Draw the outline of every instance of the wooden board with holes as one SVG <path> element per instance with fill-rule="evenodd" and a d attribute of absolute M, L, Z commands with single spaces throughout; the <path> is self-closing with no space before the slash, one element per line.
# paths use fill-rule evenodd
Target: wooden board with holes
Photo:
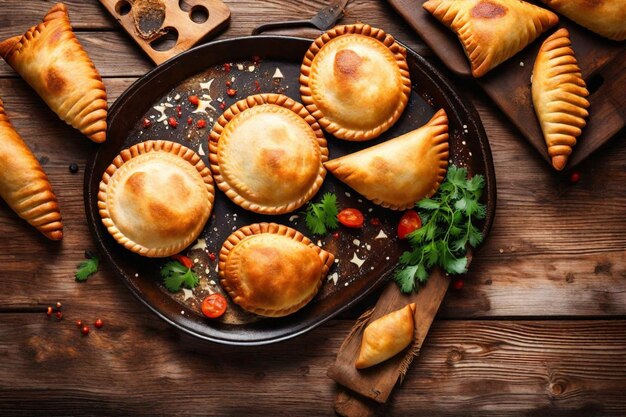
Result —
<path fill-rule="evenodd" d="M 139 0 L 132 1 L 126 0 L 99 0 L 109 12 L 122 26 L 132 38 L 157 65 L 191 48 L 200 41 L 219 31 L 229 24 L 230 16 L 230 9 L 220 0 L 188 0 L 183 3 L 178 0 L 160 0 L 164 6 L 164 16 L 153 20 L 157 20 L 157 34 L 147 39 L 141 36 L 136 26 L 133 9 Z M 150 3 L 159 3 L 158 0 Z M 170 48 L 170 42 L 174 44 Z M 167 44 L 162 41 L 168 40 Z M 159 47 L 160 43 L 164 48 Z"/>
<path fill-rule="evenodd" d="M 578 140 L 566 169 L 574 167 L 609 140 L 626 125 L 626 58 L 626 44 L 605 39 L 581 27 L 569 20 L 559 15 L 560 22 L 558 26 L 569 30 L 573 46 L 578 62 L 591 94 L 589 100 L 591 104 L 590 113 L 587 124 Z M 532 105 L 531 88 L 531 76 L 536 55 L 543 40 L 556 29 L 553 29 L 519 53 L 490 72 L 476 82 L 504 113 L 549 164 L 550 158 Z M 458 76 L 471 78 L 470 68 L 460 43 L 455 34 L 439 22 L 420 6 L 426 1 L 404 0 L 387 0 L 433 50 L 448 68 Z"/>

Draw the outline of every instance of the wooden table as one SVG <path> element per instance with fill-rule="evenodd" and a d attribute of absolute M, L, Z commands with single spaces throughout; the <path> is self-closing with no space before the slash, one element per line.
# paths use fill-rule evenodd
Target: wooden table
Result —
<path fill-rule="evenodd" d="M 455 416 L 459 415 L 626 416 L 626 144 L 624 132 L 579 167 L 583 179 L 573 186 L 566 175 L 556 175 L 484 96 L 472 87 L 461 87 L 478 109 L 491 142 L 497 176 L 498 204 L 496 222 L 484 248 L 478 253 L 462 290 L 450 290 L 424 346 L 388 410 L 391 415 Z M 4 62 L 0 63 L 0 94 L 16 127 L 39 158 L 57 193 L 65 224 L 63 243 L 49 242 L 0 204 L 0 414 L 9 416 L 28 415 L 237 415 L 305 416 L 332 415 L 336 388 L 325 372 L 355 318 L 367 305 L 294 340 L 260 348 L 236 348 L 205 343 L 172 329 L 139 303 L 105 265 L 87 283 L 75 283 L 73 273 L 85 250 L 95 248 L 85 220 L 82 190 L 84 164 L 97 147 L 58 119 Z M 96 0 L 68 0 L 68 6 L 76 33 L 105 79 L 111 103 L 152 65 Z M 260 22 L 311 16 L 325 1 L 228 1 L 232 11 L 231 27 L 220 37 L 246 35 Z M 342 23 L 364 21 L 382 27 L 427 57 L 430 52 L 384 1 L 352 0 Z M 37 22 L 51 5 L 48 1 L 3 0 L 0 15 L 0 38 L 18 34 Z M 91 323 L 101 317 L 106 326 L 83 338 L 75 325 L 78 318 Z M 58 322 L 41 311 L 58 300 L 63 303 L 64 320 Z M 70 175 L 68 165 L 76 161 L 82 170 Z"/>

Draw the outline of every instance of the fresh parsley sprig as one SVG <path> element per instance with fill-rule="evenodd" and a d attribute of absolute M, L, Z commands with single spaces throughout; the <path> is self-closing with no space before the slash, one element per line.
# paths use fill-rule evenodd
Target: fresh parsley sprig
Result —
<path fill-rule="evenodd" d="M 99 263 L 99 258 L 89 252 L 87 260 L 83 261 L 77 266 L 77 270 L 75 274 L 75 280 L 81 282 L 86 281 L 89 277 L 98 271 Z"/>
<path fill-rule="evenodd" d="M 339 228 L 337 217 L 339 210 L 336 195 L 326 192 L 319 203 L 309 203 L 306 210 L 306 215 L 305 219 L 306 225 L 310 232 L 315 235 L 323 235 L 327 234 L 329 230 L 333 230 Z"/>
<path fill-rule="evenodd" d="M 161 271 L 161 275 L 163 279 L 164 286 L 171 292 L 178 292 L 183 286 L 190 289 L 195 288 L 199 282 L 199 278 L 191 269 L 186 267 L 179 262 L 175 261 L 172 261 L 165 264 Z"/>
<path fill-rule="evenodd" d="M 417 205 L 423 226 L 408 235 L 408 240 L 413 250 L 402 253 L 394 277 L 403 293 L 419 290 L 419 285 L 426 282 L 430 270 L 435 266 L 440 266 L 448 274 L 459 274 L 467 272 L 467 245 L 474 247 L 482 242 L 483 235 L 473 222 L 486 218 L 486 207 L 479 202 L 486 182 L 481 174 L 468 179 L 467 169 L 451 165 L 448 170 L 446 178 L 435 197 L 421 200 Z"/>

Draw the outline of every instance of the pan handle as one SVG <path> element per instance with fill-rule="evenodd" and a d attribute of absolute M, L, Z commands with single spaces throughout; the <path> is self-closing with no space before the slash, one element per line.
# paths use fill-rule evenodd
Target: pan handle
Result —
<path fill-rule="evenodd" d="M 298 27 L 311 27 L 316 28 L 310 20 L 293 20 L 295 21 L 274 22 L 260 25 L 253 29 L 252 35 L 257 35 L 268 30 L 280 29 Z"/>

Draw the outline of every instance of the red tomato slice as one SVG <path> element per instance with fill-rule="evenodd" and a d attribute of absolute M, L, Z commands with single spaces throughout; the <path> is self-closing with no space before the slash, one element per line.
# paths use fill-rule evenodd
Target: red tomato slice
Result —
<path fill-rule="evenodd" d="M 180 254 L 176 254 L 176 255 L 171 256 L 172 259 L 179 262 L 184 266 L 187 268 L 191 268 L 193 267 L 193 263 L 190 258 Z"/>
<path fill-rule="evenodd" d="M 203 301 L 201 307 L 202 312 L 206 317 L 211 318 L 217 318 L 223 315 L 226 310 L 227 306 L 227 301 L 223 295 L 215 293 L 206 297 Z"/>
<path fill-rule="evenodd" d="M 397 234 L 400 239 L 406 239 L 407 235 L 414 231 L 418 229 L 422 226 L 421 219 L 418 214 L 418 213 L 413 210 L 409 210 L 404 213 L 401 219 L 398 226 L 398 230 Z"/>
<path fill-rule="evenodd" d="M 343 225 L 347 227 L 354 228 L 359 228 L 363 226 L 364 222 L 364 217 L 362 213 L 358 209 L 352 208 L 348 208 L 341 211 L 337 216 L 339 222 Z"/>

